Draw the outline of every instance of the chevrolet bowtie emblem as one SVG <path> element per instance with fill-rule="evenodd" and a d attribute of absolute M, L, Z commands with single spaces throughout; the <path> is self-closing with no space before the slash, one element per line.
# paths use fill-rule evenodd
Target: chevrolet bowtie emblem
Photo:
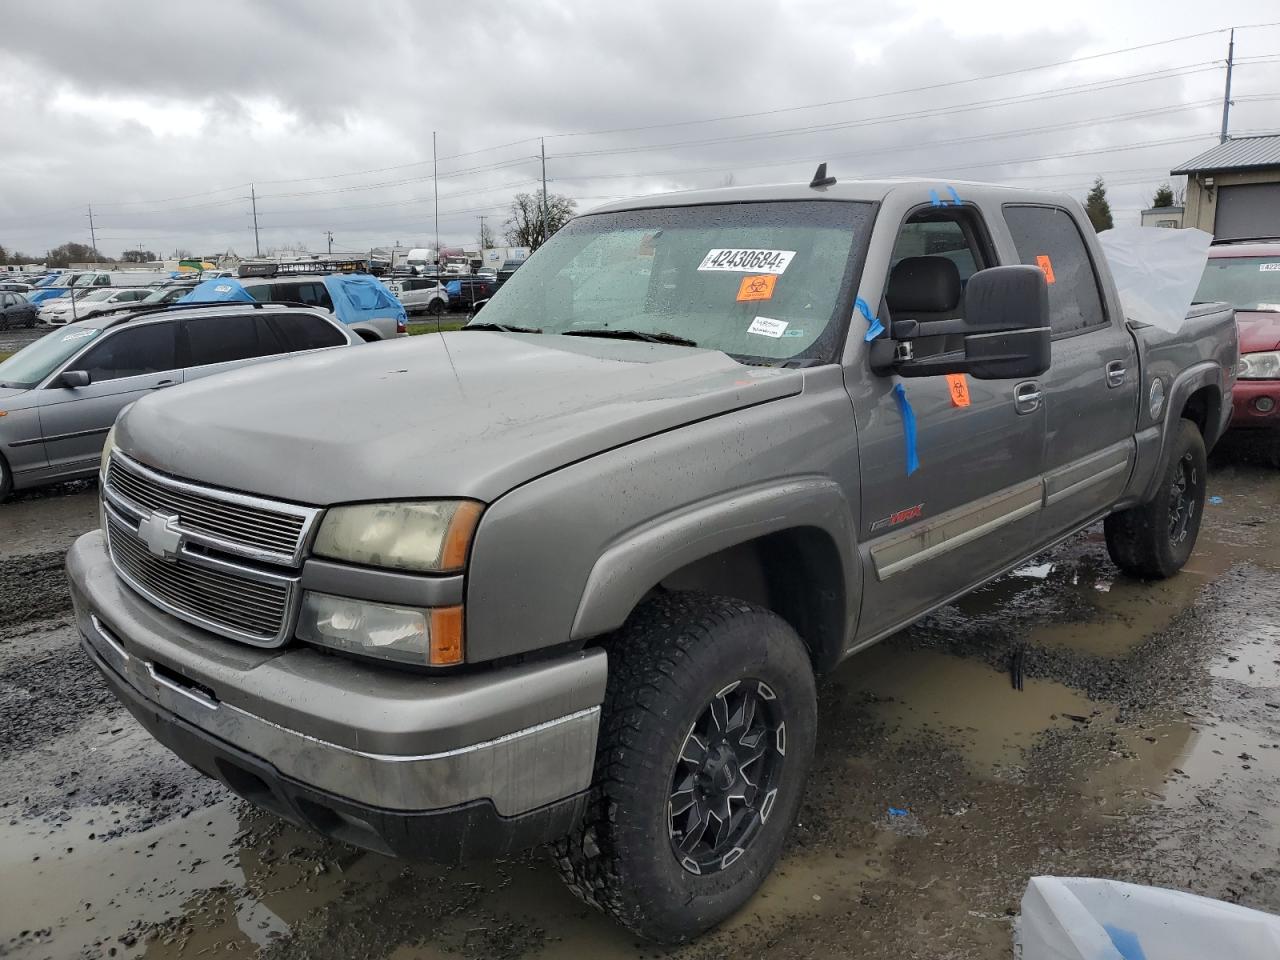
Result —
<path fill-rule="evenodd" d="M 150 553 L 166 562 L 175 560 L 182 546 L 183 538 L 181 531 L 177 528 L 178 516 L 155 511 L 139 522 L 138 536 L 146 545 Z"/>

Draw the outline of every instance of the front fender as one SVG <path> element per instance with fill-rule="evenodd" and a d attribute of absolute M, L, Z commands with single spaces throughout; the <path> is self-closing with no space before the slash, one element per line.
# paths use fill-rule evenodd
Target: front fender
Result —
<path fill-rule="evenodd" d="M 857 561 L 852 551 L 854 527 L 846 502 L 837 484 L 824 477 L 796 477 L 743 489 L 674 510 L 625 533 L 612 542 L 597 559 L 589 575 L 571 628 L 571 640 L 584 640 L 619 628 L 643 596 L 664 578 L 691 563 L 734 546 L 788 529 L 810 527 L 825 531 L 836 545 L 841 559 L 840 581 L 849 582 L 844 575 Z"/>

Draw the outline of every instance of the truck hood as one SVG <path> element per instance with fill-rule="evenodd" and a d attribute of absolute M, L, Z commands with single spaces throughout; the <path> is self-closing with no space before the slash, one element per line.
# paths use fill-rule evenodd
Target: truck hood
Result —
<path fill-rule="evenodd" d="M 1236 317 L 1240 342 L 1240 353 L 1247 353 L 1280 349 L 1280 313 L 1260 311 L 1236 311 Z"/>
<path fill-rule="evenodd" d="M 469 497 L 489 502 L 524 481 L 599 452 L 689 423 L 801 392 L 803 378 L 799 370 L 743 366 L 721 352 L 641 342 L 461 331 L 321 352 L 202 379 L 138 400 L 119 421 L 117 444 L 122 451 L 163 472 L 226 488 L 313 505 L 425 497 Z"/>

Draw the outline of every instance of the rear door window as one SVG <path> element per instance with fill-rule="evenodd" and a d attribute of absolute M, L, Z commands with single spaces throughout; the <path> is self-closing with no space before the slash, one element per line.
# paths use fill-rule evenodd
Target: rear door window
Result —
<path fill-rule="evenodd" d="M 1075 219 L 1063 208 L 1040 206 L 1005 205 L 1004 214 L 1021 263 L 1040 267 L 1046 274 L 1052 334 L 1056 337 L 1106 325 L 1108 320 L 1088 249 Z"/>
<path fill-rule="evenodd" d="M 343 345 L 347 342 L 340 331 L 330 323 L 314 315 L 298 313 L 272 315 L 268 320 L 287 351 L 301 351 Z"/>
<path fill-rule="evenodd" d="M 240 315 L 236 316 L 214 316 L 191 318 L 185 321 L 189 355 L 187 366 L 203 366 L 277 354 L 284 351 L 265 318 L 259 315 Z"/>
<path fill-rule="evenodd" d="M 81 370 L 89 373 L 94 383 L 172 370 L 178 366 L 176 358 L 175 326 L 171 321 L 134 326 L 127 326 L 109 334 L 68 369 Z"/>

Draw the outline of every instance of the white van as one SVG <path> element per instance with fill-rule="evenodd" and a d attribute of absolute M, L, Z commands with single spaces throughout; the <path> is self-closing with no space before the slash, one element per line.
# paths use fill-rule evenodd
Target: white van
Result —
<path fill-rule="evenodd" d="M 118 271 L 92 271 L 82 274 L 74 283 L 75 288 L 90 287 L 110 287 L 114 288 L 145 287 L 161 283 L 170 279 L 171 271 L 127 270 Z"/>

